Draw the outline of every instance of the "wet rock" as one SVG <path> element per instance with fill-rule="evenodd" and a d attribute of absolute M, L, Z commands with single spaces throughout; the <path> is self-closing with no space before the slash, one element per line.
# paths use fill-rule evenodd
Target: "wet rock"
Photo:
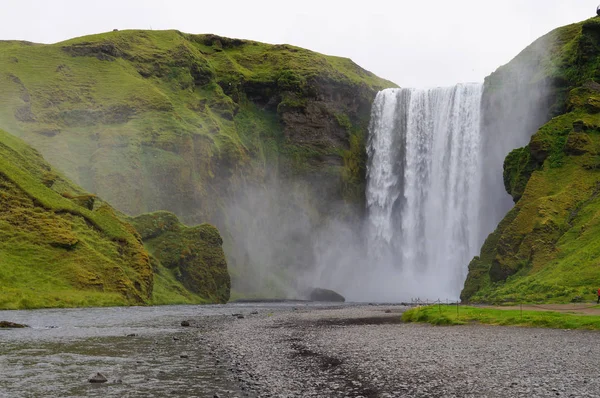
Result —
<path fill-rule="evenodd" d="M 104 375 L 98 372 L 98 373 L 87 380 L 91 383 L 106 383 L 108 380 Z"/>
<path fill-rule="evenodd" d="M 242 315 L 238 315 L 237 318 L 239 319 L 243 319 L 246 318 Z"/>
<path fill-rule="evenodd" d="M 345 302 L 345 298 L 338 293 L 332 290 L 327 289 L 315 288 L 310 292 L 309 299 L 313 301 L 330 302 Z"/>
<path fill-rule="evenodd" d="M 130 333 L 132 334 L 127 334 L 126 337 L 135 337 L 138 335 L 134 333 Z"/>
<path fill-rule="evenodd" d="M 29 326 L 27 325 L 21 324 L 5 321 L 0 321 L 0 328 L 26 328 Z"/>
<path fill-rule="evenodd" d="M 181 322 L 181 326 L 184 327 L 188 327 L 190 326 L 190 322 L 186 320 L 185 320 Z"/>
<path fill-rule="evenodd" d="M 180 358 L 186 359 L 189 358 L 189 355 L 187 354 L 182 354 L 181 353 Z"/>

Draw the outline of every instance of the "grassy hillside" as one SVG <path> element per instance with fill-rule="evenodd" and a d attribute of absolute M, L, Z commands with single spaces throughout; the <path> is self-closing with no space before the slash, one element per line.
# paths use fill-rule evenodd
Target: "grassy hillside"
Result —
<path fill-rule="evenodd" d="M 558 302 L 593 300 L 600 284 L 600 83 L 600 23 L 598 17 L 584 22 L 558 29 L 542 39 L 552 44 L 545 46 L 545 55 L 532 79 L 548 81 L 551 95 L 546 108 L 554 117 L 540 128 L 532 137 L 529 146 L 512 151 L 504 163 L 504 180 L 507 191 L 513 196 L 516 204 L 486 241 L 479 256 L 473 259 L 469 267 L 469 274 L 461 296 L 463 300 L 493 302 L 537 301 Z M 499 86 L 510 74 L 511 63 L 489 78 L 486 84 Z"/>
<path fill-rule="evenodd" d="M 225 288 L 228 297 L 228 285 L 207 285 L 204 291 L 185 289 L 187 278 L 176 279 L 171 271 L 160 269 L 160 263 L 155 270 L 138 232 L 131 225 L 123 221 L 117 212 L 99 198 L 89 194 L 54 171 L 35 150 L 10 134 L 0 130 L 0 309 L 156 304 L 223 301 L 224 293 L 217 297 L 210 293 Z M 218 258 L 222 273 L 227 274 L 224 256 L 207 252 Z M 190 267 L 196 272 L 206 271 L 205 263 Z M 219 239 L 212 250 L 220 250 Z M 213 240 L 217 239 L 218 232 L 213 231 Z"/>

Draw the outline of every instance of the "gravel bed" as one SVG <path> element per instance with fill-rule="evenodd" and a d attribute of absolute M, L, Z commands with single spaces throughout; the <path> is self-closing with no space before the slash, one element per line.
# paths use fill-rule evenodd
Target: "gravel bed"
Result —
<path fill-rule="evenodd" d="M 478 325 L 439 327 L 417 324 L 403 324 L 399 320 L 403 307 L 387 306 L 362 306 L 357 307 L 323 308 L 299 307 L 295 310 L 263 311 L 242 317 L 213 318 L 200 337 L 203 343 L 209 346 L 218 366 L 235 375 L 241 386 L 243 396 L 252 397 L 541 397 L 600 397 L 600 348 L 598 332 L 482 326 Z"/>

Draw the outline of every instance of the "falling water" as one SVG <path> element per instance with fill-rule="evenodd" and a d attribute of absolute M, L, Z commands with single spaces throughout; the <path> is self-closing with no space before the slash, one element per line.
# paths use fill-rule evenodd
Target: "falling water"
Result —
<path fill-rule="evenodd" d="M 481 191 L 480 108 L 482 92 L 482 84 L 462 84 L 449 88 L 421 89 L 387 89 L 378 94 L 373 107 L 368 146 L 367 196 L 370 258 L 374 261 L 375 273 L 384 274 L 387 283 L 393 283 L 398 294 L 405 297 L 454 298 L 460 294 L 467 272 L 467 264 L 477 253 L 482 242 L 479 226 Z"/>

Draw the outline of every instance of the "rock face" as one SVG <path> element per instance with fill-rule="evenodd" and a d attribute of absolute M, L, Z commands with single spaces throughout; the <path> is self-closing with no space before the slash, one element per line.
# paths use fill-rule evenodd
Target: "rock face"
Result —
<path fill-rule="evenodd" d="M 483 245 L 480 256 L 474 258 L 469 266 L 469 273 L 461 296 L 463 300 L 492 302 L 511 301 L 554 301 L 569 302 L 577 298 L 592 299 L 600 283 L 596 260 L 600 254 L 600 250 L 595 243 L 600 235 L 600 224 L 598 220 L 600 185 L 600 118 L 596 104 L 600 101 L 600 75 L 596 66 L 600 60 L 600 20 L 593 19 L 558 29 L 531 45 L 541 51 L 534 54 L 527 50 L 486 80 L 488 102 L 493 102 L 502 91 L 502 83 L 521 70 L 517 65 L 529 62 L 535 65 L 527 76 L 529 80 L 522 82 L 524 89 L 544 94 L 537 102 L 542 107 L 527 118 L 519 118 L 519 114 L 502 113 L 511 107 L 499 107 L 494 117 L 498 119 L 516 117 L 516 121 L 534 126 L 529 144 L 510 153 L 504 163 L 504 185 L 516 203 Z M 514 103 L 518 102 L 518 92 L 514 92 Z M 543 89 L 539 89 L 540 82 L 545 82 Z M 535 128 L 535 122 L 543 125 Z"/>
<path fill-rule="evenodd" d="M 132 223 L 140 234 L 147 248 L 154 258 L 153 264 L 155 273 L 168 273 L 181 283 L 190 291 L 210 302 L 225 303 L 229 300 L 231 284 L 224 253 L 222 247 L 223 242 L 217 229 L 211 225 L 205 224 L 193 227 L 188 227 L 180 223 L 176 216 L 167 212 L 156 212 L 149 214 L 145 214 L 132 219 Z"/>
<path fill-rule="evenodd" d="M 310 293 L 309 298 L 311 301 L 326 302 L 345 302 L 345 298 L 337 292 L 328 289 L 314 288 Z"/>

